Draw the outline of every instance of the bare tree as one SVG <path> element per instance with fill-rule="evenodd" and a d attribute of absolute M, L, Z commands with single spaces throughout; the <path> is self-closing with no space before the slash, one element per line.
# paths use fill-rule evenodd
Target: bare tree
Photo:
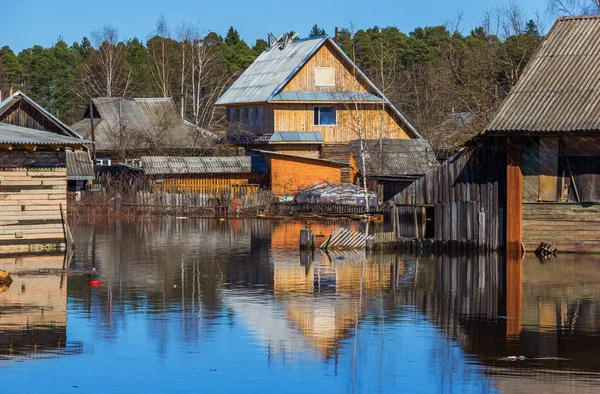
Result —
<path fill-rule="evenodd" d="M 152 54 L 151 63 L 151 71 L 157 87 L 162 97 L 170 97 L 170 78 L 169 61 L 167 44 L 170 34 L 164 15 L 161 15 L 156 24 L 155 36 L 149 40 L 150 44 L 150 50 Z"/>
<path fill-rule="evenodd" d="M 548 12 L 552 15 L 561 16 L 584 15 L 593 15 L 600 14 L 600 0 L 548 0 L 547 7 Z"/>
<path fill-rule="evenodd" d="M 84 73 L 84 79 L 91 94 L 96 96 L 107 97 L 124 96 L 128 90 L 131 77 L 131 73 L 126 75 L 124 66 L 125 48 L 124 44 L 118 41 L 118 33 L 116 29 L 109 24 L 99 30 L 92 33 L 93 40 L 97 49 L 83 65 Z"/>

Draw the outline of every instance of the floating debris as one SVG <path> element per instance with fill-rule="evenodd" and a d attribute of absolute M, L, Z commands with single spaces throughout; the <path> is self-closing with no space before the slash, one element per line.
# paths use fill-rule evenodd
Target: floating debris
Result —
<path fill-rule="evenodd" d="M 541 242 L 534 252 L 537 256 L 544 259 L 549 257 L 550 256 L 556 256 L 557 252 L 557 249 L 553 248 L 550 244 L 543 242 Z"/>
<path fill-rule="evenodd" d="M 372 235 L 368 235 L 363 233 L 351 231 L 342 227 L 338 227 L 333 232 L 322 244 L 320 248 L 324 250 L 333 249 L 365 249 L 368 245 L 373 243 L 374 239 Z"/>

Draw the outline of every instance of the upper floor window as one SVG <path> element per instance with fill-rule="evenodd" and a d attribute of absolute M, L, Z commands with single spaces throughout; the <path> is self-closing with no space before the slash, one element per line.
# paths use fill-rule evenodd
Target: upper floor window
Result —
<path fill-rule="evenodd" d="M 335 86 L 335 68 L 331 67 L 315 67 L 315 86 Z"/>
<path fill-rule="evenodd" d="M 337 125 L 337 111 L 336 107 L 331 106 L 314 107 L 314 126 L 333 126 Z"/>

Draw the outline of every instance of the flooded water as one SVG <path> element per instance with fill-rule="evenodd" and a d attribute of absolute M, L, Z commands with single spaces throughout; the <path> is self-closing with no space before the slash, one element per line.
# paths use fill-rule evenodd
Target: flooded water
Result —
<path fill-rule="evenodd" d="M 64 255 L 1 257 L 0 268 L 13 273 L 13 285 L 0 288 L 0 386 L 3 392 L 132 392 L 393 393 L 597 392 L 600 385 L 600 257 L 567 256 L 541 262 L 531 255 L 523 261 L 507 261 L 500 256 L 420 257 L 386 254 L 341 253 L 328 255 L 318 251 L 313 255 L 298 252 L 299 231 L 306 223 L 258 220 L 223 221 L 162 219 L 126 223 L 74 224 L 76 247 L 70 266 L 75 275 L 42 274 L 47 270 L 64 266 Z M 328 234 L 336 224 L 313 222 L 313 232 Z"/>

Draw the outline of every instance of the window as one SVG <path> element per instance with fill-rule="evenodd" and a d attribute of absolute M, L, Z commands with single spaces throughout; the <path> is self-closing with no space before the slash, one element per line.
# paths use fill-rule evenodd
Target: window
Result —
<path fill-rule="evenodd" d="M 254 126 L 255 124 L 255 117 L 254 112 L 255 114 L 255 109 L 253 108 L 248 108 L 247 111 L 247 119 L 246 124 L 249 126 Z"/>
<path fill-rule="evenodd" d="M 236 119 L 235 113 L 236 115 L 236 110 L 234 109 L 227 109 L 227 121 L 230 123 L 235 123 Z"/>
<path fill-rule="evenodd" d="M 256 121 L 255 123 L 258 129 L 262 128 L 263 124 L 263 120 L 264 116 L 263 107 L 258 107 L 256 110 Z"/>
<path fill-rule="evenodd" d="M 336 107 L 314 107 L 314 126 L 334 126 L 337 124 L 337 120 Z"/>
<path fill-rule="evenodd" d="M 335 86 L 335 68 L 331 67 L 315 67 L 315 86 Z"/>
<path fill-rule="evenodd" d="M 99 166 L 110 166 L 111 164 L 111 159 L 107 158 L 97 158 L 96 163 Z"/>
<path fill-rule="evenodd" d="M 241 123 L 245 123 L 245 113 L 244 108 L 239 108 L 238 111 L 237 121 Z"/>

